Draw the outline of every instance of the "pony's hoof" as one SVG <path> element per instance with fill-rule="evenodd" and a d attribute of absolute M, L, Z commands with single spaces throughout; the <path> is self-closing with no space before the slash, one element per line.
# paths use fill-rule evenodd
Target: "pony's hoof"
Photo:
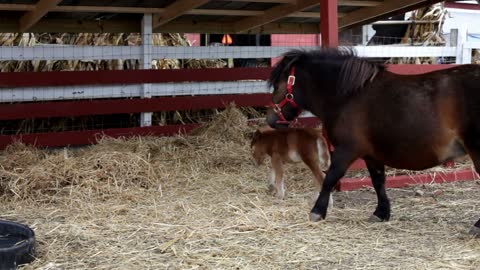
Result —
<path fill-rule="evenodd" d="M 312 213 L 310 213 L 310 221 L 313 222 L 317 222 L 321 220 L 323 220 L 323 219 L 320 214 Z"/>
<path fill-rule="evenodd" d="M 375 215 L 371 215 L 368 219 L 368 222 L 372 223 L 383 222 L 384 220 L 380 218 Z"/>
<path fill-rule="evenodd" d="M 469 234 L 478 238 L 480 238 L 480 228 L 475 226 L 474 227 L 473 226 L 469 232 Z"/>

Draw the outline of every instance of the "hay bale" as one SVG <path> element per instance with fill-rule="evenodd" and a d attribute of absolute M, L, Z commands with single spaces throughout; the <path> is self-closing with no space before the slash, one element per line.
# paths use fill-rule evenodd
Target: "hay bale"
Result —
<path fill-rule="evenodd" d="M 103 137 L 98 138 L 98 144 L 77 150 L 66 149 L 49 151 L 32 148 L 19 143 L 10 146 L 0 157 L 1 168 L 0 173 L 1 182 L 0 186 L 2 195 L 12 195 L 17 199 L 35 198 L 55 195 L 60 193 L 69 192 L 69 189 L 81 187 L 88 190 L 88 193 L 105 195 L 109 194 L 122 193 L 130 187 L 137 187 L 147 189 L 158 189 L 172 172 L 172 168 L 183 172 L 183 179 L 190 178 L 189 174 L 198 174 L 201 170 L 214 171 L 236 164 L 241 168 L 242 164 L 249 160 L 248 133 L 253 131 L 254 127 L 248 125 L 246 115 L 232 105 L 195 132 L 195 136 L 157 137 L 137 137 L 128 139 Z M 190 163 L 200 161 L 205 165 L 192 167 Z"/>
<path fill-rule="evenodd" d="M 245 114 L 236 108 L 235 104 L 229 104 L 225 110 L 219 113 L 215 116 L 213 120 L 206 123 L 201 127 L 193 131 L 191 135 L 197 135 L 201 136 L 206 139 L 210 142 L 215 143 L 216 141 L 223 142 L 229 141 L 237 143 L 245 143 L 245 131 L 250 129 L 248 125 L 248 119 Z"/>

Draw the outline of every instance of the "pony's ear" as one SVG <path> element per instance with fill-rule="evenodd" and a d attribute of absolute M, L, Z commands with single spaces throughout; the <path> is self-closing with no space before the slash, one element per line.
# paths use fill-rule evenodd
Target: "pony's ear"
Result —
<path fill-rule="evenodd" d="M 278 62 L 276 63 L 268 81 L 268 86 L 269 88 L 274 87 L 276 83 L 280 82 L 282 80 L 286 79 L 285 75 L 286 73 L 287 75 L 291 68 L 291 66 L 295 64 L 300 59 L 306 55 L 306 51 L 297 49 L 295 49 L 287 52 L 282 55 L 282 59 Z"/>

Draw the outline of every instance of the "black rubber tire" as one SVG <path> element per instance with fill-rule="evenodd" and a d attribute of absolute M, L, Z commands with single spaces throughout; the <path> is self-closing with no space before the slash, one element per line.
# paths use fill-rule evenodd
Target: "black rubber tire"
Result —
<path fill-rule="evenodd" d="M 27 226 L 19 223 L 8 221 L 4 221 L 0 220 L 0 270 L 4 270 L 17 269 L 18 265 L 29 263 L 35 259 L 35 234 L 33 230 Z"/>

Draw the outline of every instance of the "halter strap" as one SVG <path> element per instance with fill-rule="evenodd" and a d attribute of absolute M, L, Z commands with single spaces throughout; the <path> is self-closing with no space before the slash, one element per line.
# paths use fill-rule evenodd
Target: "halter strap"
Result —
<path fill-rule="evenodd" d="M 294 101 L 293 87 L 295 84 L 296 79 L 295 74 L 295 66 L 291 66 L 290 73 L 287 80 L 287 93 L 286 93 L 284 98 L 280 103 L 276 104 L 272 102 L 271 105 L 272 106 L 275 113 L 279 116 L 280 120 L 277 121 L 277 123 L 281 123 L 286 124 L 290 123 L 284 116 L 282 112 L 282 108 L 288 103 L 289 103 L 294 107 L 298 109 L 297 117 L 301 112 L 300 106 Z"/>

